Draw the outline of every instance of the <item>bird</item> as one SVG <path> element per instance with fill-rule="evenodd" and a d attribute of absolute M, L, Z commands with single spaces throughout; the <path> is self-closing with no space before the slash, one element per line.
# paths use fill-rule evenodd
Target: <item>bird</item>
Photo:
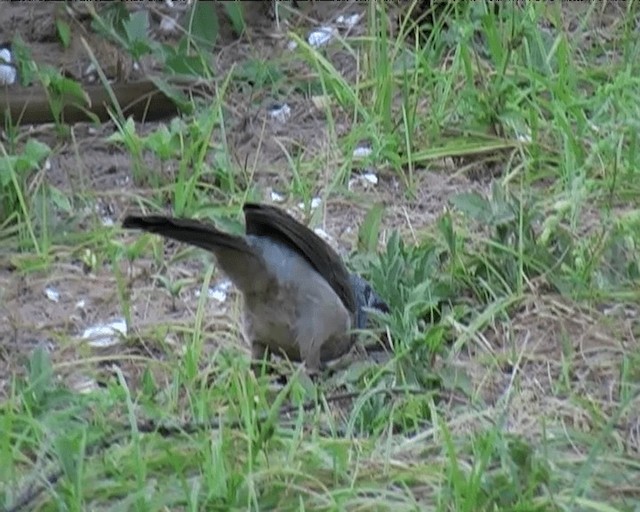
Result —
<path fill-rule="evenodd" d="M 356 340 L 356 331 L 367 327 L 370 309 L 388 314 L 389 307 L 368 282 L 357 274 L 349 272 L 338 253 L 309 228 L 277 206 L 248 202 L 243 205 L 245 235 L 236 235 L 221 231 L 211 223 L 200 220 L 158 215 L 129 215 L 121 222 L 124 229 L 137 229 L 198 247 L 213 253 L 219 267 L 241 293 L 243 300 L 243 322 L 245 335 L 250 342 L 255 371 L 261 361 L 270 359 L 272 354 L 277 354 L 295 362 L 302 362 L 310 372 L 322 371 L 326 363 L 339 358 L 349 352 Z"/>

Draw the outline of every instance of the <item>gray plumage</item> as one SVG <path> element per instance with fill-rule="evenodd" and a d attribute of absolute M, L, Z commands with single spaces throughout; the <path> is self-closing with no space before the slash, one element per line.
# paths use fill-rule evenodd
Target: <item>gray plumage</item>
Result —
<path fill-rule="evenodd" d="M 356 320 L 355 324 L 357 329 L 367 329 L 368 321 L 367 309 L 377 310 L 384 313 L 389 312 L 389 308 L 385 301 L 378 295 L 370 284 L 363 277 L 351 272 L 350 277 L 351 285 L 356 296 L 356 302 L 357 306 L 356 313 Z"/>
<path fill-rule="evenodd" d="M 244 302 L 243 315 L 245 334 L 251 343 L 253 359 L 261 359 L 271 353 L 279 353 L 294 361 L 304 361 L 309 369 L 318 369 L 326 362 L 337 358 L 349 351 L 355 340 L 353 330 L 366 328 L 367 322 L 367 308 L 388 311 L 388 307 L 367 282 L 358 275 L 349 273 L 339 255 L 311 230 L 281 210 L 271 206 L 248 203 L 244 205 L 246 233 L 243 237 L 223 232 L 212 225 L 200 221 L 159 216 L 128 216 L 123 223 L 123 227 L 140 229 L 203 248 L 213 253 L 221 269 L 241 292 Z"/>

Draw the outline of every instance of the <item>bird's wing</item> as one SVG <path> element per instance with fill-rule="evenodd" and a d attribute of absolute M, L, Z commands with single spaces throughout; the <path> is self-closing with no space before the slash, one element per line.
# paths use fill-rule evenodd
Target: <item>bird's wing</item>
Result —
<path fill-rule="evenodd" d="M 329 284 L 341 300 L 349 312 L 356 313 L 356 301 L 349 274 L 341 258 L 332 248 L 310 229 L 297 221 L 281 209 L 271 206 L 253 203 L 247 203 L 242 207 L 245 217 L 247 234 L 251 235 L 268 237 L 283 243 L 304 257 L 312 266 Z"/>

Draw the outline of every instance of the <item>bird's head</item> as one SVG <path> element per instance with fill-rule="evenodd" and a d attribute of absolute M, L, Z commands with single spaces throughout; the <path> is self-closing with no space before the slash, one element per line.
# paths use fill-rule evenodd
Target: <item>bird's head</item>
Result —
<path fill-rule="evenodd" d="M 356 274 L 351 273 L 350 277 L 356 300 L 356 318 L 355 327 L 358 329 L 363 329 L 367 327 L 367 318 L 368 320 L 367 310 L 376 310 L 383 313 L 389 313 L 389 307 L 384 300 L 380 297 L 369 283 L 364 279 Z"/>

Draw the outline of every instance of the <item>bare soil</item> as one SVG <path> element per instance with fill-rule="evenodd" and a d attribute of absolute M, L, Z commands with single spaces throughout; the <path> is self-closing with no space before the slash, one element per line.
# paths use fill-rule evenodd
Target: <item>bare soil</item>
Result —
<path fill-rule="evenodd" d="M 55 248 L 56 260 L 46 272 L 18 273 L 10 258 L 0 253 L 0 397 L 10 392 L 11 375 L 24 371 L 24 363 L 35 346 L 45 347 L 52 355 L 57 375 L 79 390 L 110 377 L 112 364 L 118 364 L 134 384 L 149 360 L 167 361 L 180 357 L 185 336 L 193 329 L 204 267 L 201 254 L 171 262 L 171 258 L 185 249 L 167 243 L 163 274 L 188 281 L 175 299 L 151 276 L 158 265 L 150 261 L 119 265 L 131 303 L 133 323 L 128 341 L 99 349 L 88 346 L 80 337 L 86 327 L 121 317 L 123 301 L 118 292 L 120 284 L 109 262 L 88 272 L 82 262 L 83 249 Z M 565 416 L 589 429 L 590 418 L 574 416 L 575 410 L 559 408 L 555 394 L 549 389 L 560 375 L 562 358 L 569 358 L 576 373 L 566 385 L 594 400 L 615 402 L 620 379 L 617 372 L 627 344 L 634 342 L 630 319 L 610 322 L 592 312 L 581 312 L 557 298 L 532 295 L 529 304 L 513 319 L 509 332 L 499 329 L 485 333 L 485 339 L 474 340 L 457 361 L 445 363 L 462 366 L 471 375 L 479 396 L 497 406 L 505 399 L 513 400 L 508 424 L 515 430 L 541 433 L 531 424 L 544 415 Z M 276 125 L 266 115 L 266 107 L 284 98 L 249 98 L 239 91 L 231 91 L 226 100 L 229 151 L 239 166 L 248 161 L 256 171 L 253 177 L 262 189 L 280 191 L 293 179 L 285 151 L 302 148 L 306 159 L 322 154 L 326 163 L 316 187 L 319 192 L 342 162 L 321 112 L 304 95 L 293 92 L 285 99 L 294 112 L 285 125 Z M 488 189 L 494 172 L 487 172 L 489 163 L 480 160 L 467 166 L 467 172 L 458 172 L 449 160 L 415 171 L 417 197 L 408 197 L 396 175 L 378 168 L 378 185 L 355 184 L 353 200 L 335 199 L 324 205 L 321 225 L 335 245 L 344 251 L 352 247 L 367 205 L 381 201 L 386 207 L 383 223 L 384 233 L 399 229 L 409 243 L 422 238 L 443 211 L 452 195 L 464 191 Z M 71 128 L 72 137 L 60 138 L 52 125 L 20 130 L 48 143 L 55 149 L 40 178 L 70 195 L 82 195 L 93 200 L 99 211 L 94 220 L 107 215 L 116 223 L 133 204 L 131 158 L 126 151 L 103 141 L 115 128 L 108 123 L 98 127 L 78 125 Z M 116 74 L 126 60 L 119 50 L 92 33 L 87 21 L 68 20 L 74 28 L 72 45 L 64 50 L 56 33 L 55 18 L 66 16 L 61 2 L 10 2 L 0 8 L 0 42 L 20 34 L 38 62 L 69 69 L 76 76 L 82 76 L 90 61 L 77 37 L 86 36 L 101 63 Z M 248 23 L 256 28 L 241 41 L 223 33 L 216 62 L 220 74 L 248 58 L 276 59 L 286 51 L 288 38 L 263 11 Z M 212 358 L 219 346 L 244 346 L 237 330 L 237 302 L 233 294 L 225 301 L 207 300 L 205 317 L 206 347 Z M 364 11 L 366 3 L 340 2 L 303 2 L 303 16 L 291 23 L 298 32 L 334 19 L 338 14 Z M 620 432 L 630 449 L 640 454 L 638 417 L 620 418 Z M 348 76 L 355 68 L 352 58 L 342 50 L 330 50 L 326 56 Z M 337 137 L 348 136 L 350 126 L 348 114 L 336 112 Z M 136 239 L 137 234 L 113 234 L 126 244 Z M 48 287 L 60 293 L 57 302 L 46 295 Z M 511 372 L 518 362 L 527 373 Z M 496 360 L 504 367 L 504 373 L 496 372 Z M 149 131 L 158 125 L 151 124 L 141 128 Z M 136 74 L 130 69 L 123 80 Z"/>

